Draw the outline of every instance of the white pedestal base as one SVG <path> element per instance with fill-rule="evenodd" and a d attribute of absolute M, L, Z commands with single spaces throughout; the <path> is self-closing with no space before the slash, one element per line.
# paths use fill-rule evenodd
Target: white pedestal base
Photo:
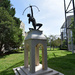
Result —
<path fill-rule="evenodd" d="M 37 65 L 35 68 L 35 73 L 30 73 L 30 66 L 28 66 L 28 68 L 23 67 L 25 66 L 18 67 L 13 69 L 15 73 L 15 75 L 65 75 L 61 73 L 50 68 L 49 68 L 46 70 L 42 70 L 42 65 L 40 63 L 38 67 Z"/>

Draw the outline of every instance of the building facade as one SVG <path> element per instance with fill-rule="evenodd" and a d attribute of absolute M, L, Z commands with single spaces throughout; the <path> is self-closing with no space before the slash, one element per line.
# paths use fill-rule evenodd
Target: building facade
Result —
<path fill-rule="evenodd" d="M 72 49 L 71 43 L 71 39 L 72 35 L 71 36 L 72 32 L 70 28 L 72 21 L 73 15 L 69 15 L 71 16 L 68 16 L 66 20 L 68 20 L 65 22 L 64 22 L 61 28 L 61 41 L 66 40 L 67 37 L 68 50 L 71 51 Z M 67 36 L 66 33 L 66 22 L 67 22 Z"/>
<path fill-rule="evenodd" d="M 20 27 L 22 30 L 22 36 L 26 37 L 25 36 L 25 25 L 21 20 Z"/>

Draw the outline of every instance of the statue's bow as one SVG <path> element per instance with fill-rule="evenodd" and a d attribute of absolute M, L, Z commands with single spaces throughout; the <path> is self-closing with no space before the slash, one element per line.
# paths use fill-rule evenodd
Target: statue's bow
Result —
<path fill-rule="evenodd" d="M 34 5 L 30 6 L 32 5 L 28 6 L 29 7 L 25 8 L 25 11 L 24 9 L 22 16 L 26 10 L 27 9 L 31 7 L 35 7 L 39 10 L 37 11 L 40 11 L 38 7 Z"/>

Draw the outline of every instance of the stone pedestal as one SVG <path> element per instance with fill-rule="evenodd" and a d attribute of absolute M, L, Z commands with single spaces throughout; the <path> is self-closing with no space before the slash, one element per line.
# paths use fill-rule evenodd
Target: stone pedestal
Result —
<path fill-rule="evenodd" d="M 31 30 L 30 32 L 29 30 L 27 37 L 25 39 L 25 43 L 24 58 L 24 66 L 22 66 L 14 68 L 13 69 L 15 73 L 15 75 L 65 75 L 61 73 L 52 69 L 47 67 L 47 42 L 46 38 L 42 33 L 42 31 L 36 30 Z M 42 51 L 42 64 L 39 63 L 39 47 L 41 47 Z M 30 51 L 30 64 L 28 64 L 28 51 Z"/>
<path fill-rule="evenodd" d="M 29 30 L 27 37 L 25 39 L 25 50 L 24 54 L 25 52 L 24 56 L 25 54 L 24 59 L 24 67 L 27 68 L 28 68 L 28 49 L 30 52 L 30 71 L 31 73 L 35 73 L 35 66 L 38 66 L 39 64 L 39 47 L 43 48 L 42 49 L 42 68 L 43 70 L 47 70 L 47 42 L 46 38 L 42 33 L 42 31 L 36 30 L 31 30 L 30 32 Z"/>

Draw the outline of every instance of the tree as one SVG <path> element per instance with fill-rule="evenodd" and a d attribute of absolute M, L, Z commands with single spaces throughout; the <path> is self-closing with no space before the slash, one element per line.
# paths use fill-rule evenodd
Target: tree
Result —
<path fill-rule="evenodd" d="M 61 39 L 58 37 L 55 41 L 57 47 L 59 47 L 61 44 Z"/>
<path fill-rule="evenodd" d="M 15 8 L 13 8 L 11 2 L 10 4 L 10 0 L 1 0 L 0 3 L 0 7 L 2 7 L 6 9 L 12 17 L 15 15 Z"/>
<path fill-rule="evenodd" d="M 57 47 L 60 46 L 61 42 L 60 38 L 58 37 L 57 39 L 56 35 L 50 35 L 49 37 L 50 43 L 50 47 L 53 47 L 53 51 L 55 46 L 56 47 L 57 45 Z"/>
<path fill-rule="evenodd" d="M 20 19 L 16 17 L 13 17 L 13 19 L 14 19 L 16 23 L 15 25 L 18 29 L 20 27 L 20 23 L 21 23 Z"/>
<path fill-rule="evenodd" d="M 10 47 L 19 47 L 21 44 L 23 39 L 22 34 L 22 30 L 18 27 L 16 26 L 17 24 L 15 20 L 14 21 L 13 17 L 8 13 L 9 12 L 4 9 L 6 8 L 0 7 L 0 12 L 1 10 L 0 15 L 0 54 L 2 51 L 1 52 L 2 48 L 3 44 L 4 45 L 6 49 Z"/>
<path fill-rule="evenodd" d="M 48 38 L 45 34 L 45 36 L 47 40 L 47 46 L 51 45 L 49 43 L 49 36 Z"/>
<path fill-rule="evenodd" d="M 11 42 L 11 47 L 16 48 L 20 47 L 20 45 L 21 45 L 23 41 L 22 30 L 21 29 L 16 27 L 15 29 L 14 27 L 14 30 L 12 34 L 12 38 L 14 39 L 10 40 Z"/>
<path fill-rule="evenodd" d="M 1 35 L 0 40 L 0 53 L 3 45 L 5 48 L 5 49 L 9 49 L 9 47 L 19 47 L 22 43 L 23 40 L 22 31 L 20 28 L 20 23 L 21 23 L 20 19 L 14 16 L 15 14 L 15 8 L 13 8 L 11 2 L 10 4 L 10 0 L 0 0 L 0 37 Z"/>
<path fill-rule="evenodd" d="M 55 39 L 56 41 L 56 36 L 51 35 L 52 39 L 51 40 L 51 46 L 53 47 L 53 51 L 55 46 L 56 46 Z"/>
<path fill-rule="evenodd" d="M 5 44 L 6 44 L 6 42 L 10 40 L 6 39 L 10 37 L 11 25 L 13 24 L 14 26 L 15 20 L 13 20 L 13 19 L 5 9 L 5 8 L 0 7 L 0 50 L 1 52 L 2 45 Z"/>

